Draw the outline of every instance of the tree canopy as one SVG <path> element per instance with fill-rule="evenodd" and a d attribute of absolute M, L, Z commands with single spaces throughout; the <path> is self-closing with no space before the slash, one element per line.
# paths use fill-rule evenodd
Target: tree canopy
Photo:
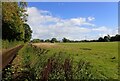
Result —
<path fill-rule="evenodd" d="M 30 25 L 25 25 L 25 23 L 27 19 L 28 14 L 24 13 L 26 12 L 27 3 L 25 2 L 3 2 L 2 5 L 2 39 L 3 39 L 7 40 L 6 39 L 10 41 L 13 40 L 11 41 L 15 40 L 20 41 L 27 41 L 29 40 L 26 40 L 26 36 L 28 33 L 27 31 L 26 33 L 27 29 L 29 29 L 28 31 L 31 30 L 29 26 Z M 27 35 L 30 36 L 30 37 L 27 37 L 29 39 L 30 41 L 30 39 L 31 35 Z"/>
<path fill-rule="evenodd" d="M 26 24 L 23 25 L 25 34 L 24 41 L 26 42 L 30 40 L 32 35 L 31 36 L 32 31 L 28 24 L 24 23 Z"/>
<path fill-rule="evenodd" d="M 57 42 L 57 39 L 56 38 L 52 38 L 51 41 L 51 43 L 53 43 Z"/>
<path fill-rule="evenodd" d="M 120 35 L 119 34 L 115 34 L 117 35 L 110 37 L 109 35 L 105 36 L 103 37 L 105 38 L 100 37 L 98 40 L 98 42 L 103 42 L 116 41 L 120 41 Z"/>
<path fill-rule="evenodd" d="M 70 42 L 70 40 L 64 37 L 62 40 L 64 42 Z"/>

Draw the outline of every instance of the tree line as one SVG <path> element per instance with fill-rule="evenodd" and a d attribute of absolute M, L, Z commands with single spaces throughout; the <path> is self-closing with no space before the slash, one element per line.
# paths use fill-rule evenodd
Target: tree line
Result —
<path fill-rule="evenodd" d="M 62 41 L 56 39 L 58 38 L 46 39 L 47 40 L 39 39 L 34 39 L 30 41 L 34 43 L 45 42 L 49 42 L 53 43 L 58 42 L 70 43 L 77 42 L 109 42 L 120 41 L 120 35 L 118 34 L 114 36 L 109 37 L 111 36 L 109 35 L 103 37 L 99 37 L 98 40 L 79 40 L 81 41 L 77 40 L 71 40 L 64 37 L 62 40 Z"/>
<path fill-rule="evenodd" d="M 30 40 L 31 39 L 31 35 L 32 31 L 29 25 L 26 23 L 27 21 L 28 14 L 26 14 L 27 3 L 25 2 L 2 2 L 2 39 L 5 40 L 14 41 L 14 40 L 18 41 L 22 41 L 26 42 Z"/>
<path fill-rule="evenodd" d="M 110 37 L 110 35 L 104 36 L 104 38 L 100 37 L 98 40 L 98 42 L 105 42 L 116 41 L 120 41 L 120 35 L 118 33 L 117 35 Z"/>

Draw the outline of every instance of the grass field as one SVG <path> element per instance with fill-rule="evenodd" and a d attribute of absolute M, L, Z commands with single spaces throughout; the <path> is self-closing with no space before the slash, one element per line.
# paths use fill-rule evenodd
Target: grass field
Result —
<path fill-rule="evenodd" d="M 82 59 L 86 61 L 90 62 L 93 67 L 94 70 L 96 70 L 104 76 L 108 78 L 112 78 L 117 79 L 118 77 L 118 43 L 116 42 L 94 42 L 92 43 L 56 43 L 48 44 L 50 43 L 46 44 L 38 43 L 32 44 L 41 48 L 42 48 L 50 50 L 48 54 L 51 55 L 55 53 L 62 52 L 60 51 L 65 52 L 65 54 L 73 58 L 73 63 L 76 64 Z"/>
<path fill-rule="evenodd" d="M 33 43 L 32 45 L 28 44 L 27 44 L 19 51 L 17 56 L 10 67 L 6 70 L 7 74 L 3 75 L 8 77 L 6 78 L 5 76 L 5 80 L 12 80 L 32 81 L 36 81 L 41 80 L 41 79 L 45 81 L 53 79 L 61 79 L 65 81 L 69 81 L 69 79 L 80 79 L 83 81 L 87 81 L 87 79 L 92 79 L 99 81 L 101 81 L 101 79 L 109 79 L 108 81 L 112 79 L 118 79 L 118 42 L 87 42 L 83 43 Z"/>

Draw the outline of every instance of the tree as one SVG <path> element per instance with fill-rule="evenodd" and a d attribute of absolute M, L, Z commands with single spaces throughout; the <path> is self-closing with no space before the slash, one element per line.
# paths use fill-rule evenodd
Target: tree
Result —
<path fill-rule="evenodd" d="M 42 40 L 41 38 L 40 42 L 44 42 L 43 38 Z"/>
<path fill-rule="evenodd" d="M 48 39 L 46 39 L 45 42 L 50 42 L 50 40 Z"/>
<path fill-rule="evenodd" d="M 30 41 L 32 34 L 31 36 L 32 32 L 32 31 L 29 25 L 25 23 L 24 26 L 25 37 L 24 40 L 26 42 Z"/>
<path fill-rule="evenodd" d="M 109 42 L 111 38 L 108 34 L 108 36 L 104 36 L 104 40 L 105 42 Z"/>
<path fill-rule="evenodd" d="M 57 42 L 57 39 L 56 38 L 52 38 L 51 41 L 51 43 L 53 43 Z"/>
<path fill-rule="evenodd" d="M 116 42 L 117 41 L 120 41 L 120 35 L 118 33 L 115 37 Z"/>
<path fill-rule="evenodd" d="M 19 2 L 18 5 L 19 5 L 19 9 L 20 13 L 19 14 L 23 22 L 26 22 L 27 20 L 28 14 L 26 14 L 27 9 L 26 11 L 27 3 L 28 2 Z"/>
<path fill-rule="evenodd" d="M 70 42 L 70 40 L 65 38 L 63 38 L 62 41 L 65 42 Z"/>
<path fill-rule="evenodd" d="M 111 41 L 115 41 L 115 36 L 112 36 L 110 40 Z"/>
<path fill-rule="evenodd" d="M 98 40 L 98 42 L 104 42 L 104 38 L 100 37 Z"/>
<path fill-rule="evenodd" d="M 23 25 L 25 22 L 23 18 L 27 16 L 24 14 L 26 12 L 25 7 L 22 6 L 26 6 L 22 4 L 24 3 L 20 4 L 17 2 L 8 2 L 10 3 L 6 2 L 2 2 L 2 38 L 5 39 L 10 40 L 8 41 L 12 40 L 16 40 L 20 41 L 24 40 L 25 34 Z"/>
<path fill-rule="evenodd" d="M 37 43 L 41 42 L 40 39 L 34 39 L 30 42 Z"/>
<path fill-rule="evenodd" d="M 118 34 L 116 35 L 111 37 L 110 41 L 120 41 L 120 35 Z"/>

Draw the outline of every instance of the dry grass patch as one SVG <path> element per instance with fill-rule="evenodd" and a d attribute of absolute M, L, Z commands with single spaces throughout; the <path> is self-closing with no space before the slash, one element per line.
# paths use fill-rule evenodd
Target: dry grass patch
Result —
<path fill-rule="evenodd" d="M 58 44 L 54 43 L 34 43 L 31 45 L 44 48 L 49 48 L 53 47 L 53 48 L 58 46 Z"/>

